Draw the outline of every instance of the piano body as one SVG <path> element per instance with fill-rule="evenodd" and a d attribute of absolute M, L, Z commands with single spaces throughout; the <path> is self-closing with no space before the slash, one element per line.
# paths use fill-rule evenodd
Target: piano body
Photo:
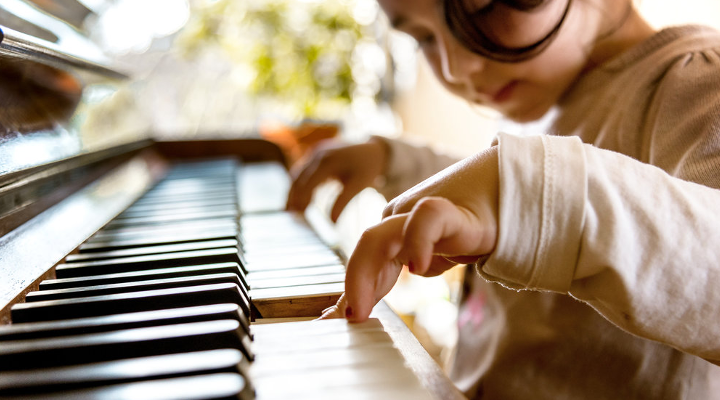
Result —
<path fill-rule="evenodd" d="M 345 320 L 311 321 L 322 309 L 334 303 L 343 289 L 344 258 L 332 241 L 332 229 L 320 215 L 287 213 L 283 208 L 289 182 L 283 153 L 273 144 L 259 139 L 176 141 L 114 139 L 98 145 L 83 139 L 71 125 L 88 86 L 127 78 L 66 23 L 41 12 L 22 0 L 9 0 L 0 5 L 0 399 L 283 399 L 287 398 L 398 399 L 448 399 L 463 398 L 398 317 L 382 302 L 366 324 L 348 324 Z"/>

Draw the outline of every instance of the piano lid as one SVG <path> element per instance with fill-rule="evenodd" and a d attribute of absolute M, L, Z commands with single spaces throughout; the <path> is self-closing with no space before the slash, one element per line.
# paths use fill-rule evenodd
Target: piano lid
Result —
<path fill-rule="evenodd" d="M 98 98 L 109 98 L 116 89 L 128 76 L 113 67 L 113 62 L 79 30 L 63 20 L 47 13 L 25 0 L 1 0 L 0 5 L 0 192 L 17 172 L 45 165 L 107 147 L 141 139 L 137 137 L 129 138 L 114 137 L 114 131 L 93 132 L 92 137 L 82 132 L 82 126 L 88 121 L 87 109 L 102 102 Z"/>
<path fill-rule="evenodd" d="M 3 0 L 0 6 L 0 56 L 15 61 L 29 61 L 46 65 L 55 68 L 67 70 L 78 75 L 86 82 L 91 82 L 101 78 L 126 79 L 127 75 L 111 66 L 111 61 L 88 39 L 69 24 L 44 12 L 33 5 L 22 0 Z"/>

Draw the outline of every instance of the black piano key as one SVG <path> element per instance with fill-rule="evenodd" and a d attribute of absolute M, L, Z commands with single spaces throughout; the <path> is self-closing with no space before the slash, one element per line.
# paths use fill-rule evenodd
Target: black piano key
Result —
<path fill-rule="evenodd" d="M 204 198 L 193 200 L 186 200 L 179 204 L 166 203 L 154 204 L 151 202 L 143 205 L 139 200 L 131 205 L 120 214 L 121 215 L 128 213 L 151 211 L 189 207 L 208 207 L 226 205 L 237 205 L 239 202 L 237 195 L 234 193 L 228 193 L 221 196 L 216 196 L 212 198 Z"/>
<path fill-rule="evenodd" d="M 149 218 L 177 214 L 187 214 L 202 213 L 218 211 L 237 211 L 238 207 L 237 202 L 230 200 L 226 200 L 219 203 L 216 198 L 211 201 L 191 202 L 181 202 L 164 204 L 160 206 L 143 207 L 128 208 L 116 217 L 116 220 L 123 220 L 127 219 L 145 217 Z"/>
<path fill-rule="evenodd" d="M 6 371 L 0 375 L 0 396 L 45 393 L 123 383 L 218 373 L 236 373 L 246 377 L 247 360 L 240 351 L 233 349 L 214 350 L 128 359 L 96 363 L 19 371 Z"/>
<path fill-rule="evenodd" d="M 202 192 L 210 188 L 223 187 L 235 187 L 235 182 L 232 176 L 213 176 L 212 177 L 176 179 L 164 180 L 160 182 L 147 192 L 148 196 L 161 193 L 178 194 L 176 193 L 191 192 L 195 193 Z"/>
<path fill-rule="evenodd" d="M 39 288 L 41 290 L 50 290 L 66 288 L 101 285 L 149 280 L 223 273 L 233 273 L 239 276 L 243 283 L 243 287 L 247 289 L 249 287 L 242 269 L 238 263 L 231 262 L 206 264 L 178 267 L 162 268 L 120 273 L 86 276 L 70 278 L 48 279 L 41 281 Z"/>
<path fill-rule="evenodd" d="M 242 350 L 244 344 L 241 339 L 244 334 L 239 322 L 232 320 L 209 321 L 113 331 L 61 337 L 0 342 L 0 370 L 4 371 L 54 367 L 150 356 L 229 348 Z"/>
<path fill-rule="evenodd" d="M 0 341 L 0 371 L 18 371 L 39 368 L 45 368 L 153 356 L 230 348 L 242 351 L 244 344 L 242 340 L 244 333 L 238 321 L 225 319 L 213 321 L 208 321 L 140 328 L 39 339 Z"/>
<path fill-rule="evenodd" d="M 154 400 L 254 400 L 254 393 L 241 375 L 225 373 L 222 374 L 215 374 L 147 381 L 60 392 L 6 397 L 0 395 L 0 400 L 10 399 L 15 400 Z"/>
<path fill-rule="evenodd" d="M 185 202 L 178 204 L 167 204 L 155 207 L 144 207 L 129 208 L 118 215 L 118 219 L 130 218 L 147 217 L 172 214 L 185 213 L 191 213 L 211 211 L 221 209 L 237 209 L 238 205 L 233 201 L 219 201 L 192 203 Z"/>
<path fill-rule="evenodd" d="M 189 188 L 183 189 L 181 188 L 160 190 L 153 192 L 149 192 L 138 200 L 135 204 L 161 204 L 182 203 L 186 201 L 202 201 L 212 199 L 215 197 L 223 197 L 236 195 L 236 191 L 235 187 L 228 185 L 219 186 L 209 186 L 199 191 L 194 188 Z"/>
<path fill-rule="evenodd" d="M 233 188 L 223 188 L 219 189 L 210 190 L 199 193 L 188 193 L 175 196 L 145 196 L 134 203 L 138 205 L 159 204 L 164 204 L 173 203 L 181 201 L 199 201 L 221 197 L 226 198 L 232 198 L 237 196 Z"/>
<path fill-rule="evenodd" d="M 237 218 L 239 211 L 236 209 L 220 209 L 218 210 L 190 213 L 180 213 L 168 215 L 161 215 L 140 217 L 122 218 L 115 219 L 106 225 L 104 229 L 113 229 L 126 227 L 150 225 L 186 221 L 217 219 L 228 218 Z"/>
<path fill-rule="evenodd" d="M 171 209 L 182 208 L 188 206 L 211 206 L 219 204 L 238 204 L 237 194 L 233 193 L 227 193 L 223 194 L 218 194 L 209 198 L 197 196 L 192 198 L 186 198 L 181 202 L 164 201 L 163 199 L 150 199 L 144 200 L 142 198 L 126 209 L 127 212 L 134 212 L 142 210 Z"/>
<path fill-rule="evenodd" d="M 79 247 L 79 252 L 83 253 L 101 251 L 108 251 L 155 245 L 175 244 L 193 242 L 233 239 L 237 239 L 237 228 L 234 226 L 228 226 L 195 231 L 165 232 L 114 238 L 98 238 L 93 241 L 86 242 Z"/>
<path fill-rule="evenodd" d="M 249 337 L 253 338 L 247 322 L 248 318 L 237 304 L 228 303 L 210 305 L 118 314 L 113 315 L 41 322 L 15 323 L 0 327 L 0 341 L 13 340 L 22 340 L 75 335 L 108 331 L 186 323 L 227 319 L 231 319 L 239 321 Z"/>
<path fill-rule="evenodd" d="M 146 291 L 70 299 L 55 300 L 27 303 L 20 303 L 11 307 L 11 317 L 14 322 L 31 322 L 59 320 L 73 318 L 79 318 L 130 312 L 145 311 L 224 303 L 230 303 L 239 304 L 243 301 L 240 287 L 235 284 L 227 283 Z"/>
<path fill-rule="evenodd" d="M 89 253 L 69 254 L 65 259 L 65 263 L 88 261 L 117 258 L 144 255 L 169 253 L 183 251 L 198 250 L 228 247 L 237 247 L 238 243 L 237 239 L 225 239 L 221 240 L 216 240 L 158 245 L 137 247 L 129 249 L 118 250 L 100 251 Z"/>
<path fill-rule="evenodd" d="M 209 186 L 235 185 L 234 173 L 207 173 L 203 176 L 196 173 L 194 176 L 184 175 L 185 176 L 170 174 L 149 190 L 151 191 L 158 191 L 184 189 L 196 191 Z"/>
<path fill-rule="evenodd" d="M 155 255 L 148 255 L 128 257 L 123 258 L 62 264 L 56 267 L 56 277 L 64 278 L 134 271 L 152 268 L 174 267 L 208 263 L 231 262 L 241 263 L 236 246 L 227 248 L 198 250 Z"/>
<path fill-rule="evenodd" d="M 237 221 L 233 218 L 223 218 L 221 219 L 213 219 L 201 221 L 191 221 L 167 223 L 166 224 L 135 227 L 120 228 L 111 230 L 101 230 L 87 240 L 90 242 L 135 239 L 139 237 L 146 237 L 149 235 L 161 235 L 176 234 L 180 233 L 187 234 L 195 232 L 203 232 L 208 230 L 231 229 L 237 234 Z"/>
<path fill-rule="evenodd" d="M 27 302 L 33 302 L 86 297 L 153 290 L 225 283 L 233 283 L 243 288 L 244 284 L 236 273 L 222 273 L 220 274 L 213 274 L 183 277 L 170 278 L 149 280 L 72 288 L 34 291 L 27 294 L 25 300 Z M 241 301 L 239 305 L 243 310 L 246 315 L 250 315 L 250 301 L 245 289 L 243 289 L 240 298 Z"/>
<path fill-rule="evenodd" d="M 137 201 L 139 202 L 158 197 L 165 197 L 180 196 L 184 194 L 192 194 L 201 195 L 210 192 L 223 192 L 227 194 L 237 194 L 236 184 L 232 178 L 224 177 L 210 181 L 208 176 L 203 178 L 164 180 L 150 190 Z M 202 182 L 207 179 L 206 183 Z"/>
<path fill-rule="evenodd" d="M 214 177 L 221 179 L 234 179 L 237 172 L 238 164 L 232 165 L 229 164 L 221 169 L 217 168 L 208 169 L 195 166 L 190 166 L 193 164 L 182 163 L 184 164 L 178 164 L 167 173 L 163 181 L 159 182 L 156 186 L 167 185 L 176 182 L 180 182 L 181 183 L 200 179 L 202 180 Z"/>
<path fill-rule="evenodd" d="M 111 284 L 87 286 L 72 288 L 36 291 L 31 292 L 26 295 L 25 302 L 31 302 L 75 298 L 82 297 L 99 296 L 113 294 L 162 289 L 204 285 L 220 283 L 233 283 L 241 287 L 240 279 L 236 274 L 230 273 L 223 273 L 194 276 L 159 279 Z"/>

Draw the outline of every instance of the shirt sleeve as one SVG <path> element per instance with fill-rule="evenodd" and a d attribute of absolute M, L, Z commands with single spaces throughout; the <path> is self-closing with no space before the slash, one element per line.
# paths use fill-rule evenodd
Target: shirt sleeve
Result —
<path fill-rule="evenodd" d="M 569 294 L 589 304 L 613 323 L 634 334 L 661 342 L 717 363 L 720 359 L 720 200 L 719 190 L 673 177 L 661 169 L 620 154 L 584 144 L 577 138 L 544 136 L 522 138 L 501 134 L 499 148 L 500 188 L 499 235 L 496 250 L 478 270 L 485 278 L 515 289 L 545 290 Z"/>
<path fill-rule="evenodd" d="M 383 180 L 376 188 L 387 200 L 392 199 L 418 183 L 460 160 L 459 158 L 435 151 L 426 146 L 378 136 L 372 138 L 382 141 L 388 148 L 388 159 Z"/>
<path fill-rule="evenodd" d="M 688 52 L 675 60 L 662 75 L 655 89 L 642 126 L 643 148 L 642 160 L 656 166 L 679 178 L 720 189 L 720 46 L 706 49 Z"/>

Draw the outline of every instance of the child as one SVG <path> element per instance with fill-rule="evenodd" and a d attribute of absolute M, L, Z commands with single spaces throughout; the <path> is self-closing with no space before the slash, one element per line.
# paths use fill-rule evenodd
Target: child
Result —
<path fill-rule="evenodd" d="M 414 36 L 437 77 L 449 91 L 469 100 L 498 110 L 519 123 L 536 120 L 553 108 L 556 116 L 547 135 L 520 137 L 500 134 L 496 145 L 432 175 L 453 161 L 425 149 L 381 138 L 350 146 L 323 146 L 296 176 L 288 200 L 288 209 L 303 210 L 315 186 L 331 177 L 345 184 L 331 215 L 334 219 L 353 195 L 385 178 L 379 190 L 391 199 L 379 224 L 365 231 L 348 263 L 345 295 L 327 314 L 361 322 L 394 284 L 403 264 L 418 275 L 435 275 L 458 263 L 476 263 L 459 319 L 460 339 L 451 377 L 471 399 L 708 399 L 707 373 L 711 363 L 720 363 L 720 122 L 720 32 L 691 25 L 654 32 L 626 0 L 378 0 L 395 28 Z"/>

